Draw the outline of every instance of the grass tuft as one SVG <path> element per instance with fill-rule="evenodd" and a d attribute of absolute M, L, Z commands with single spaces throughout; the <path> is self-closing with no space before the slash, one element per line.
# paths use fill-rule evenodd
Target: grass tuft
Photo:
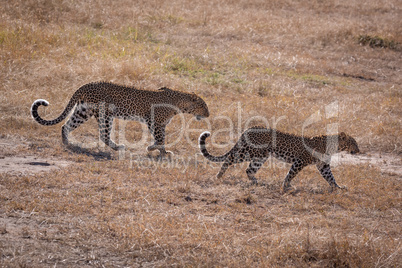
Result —
<path fill-rule="evenodd" d="M 358 43 L 362 45 L 368 45 L 373 48 L 387 48 L 395 50 L 398 50 L 400 46 L 401 45 L 397 42 L 393 40 L 389 40 L 389 39 L 377 36 L 365 35 L 360 35 L 358 38 Z"/>

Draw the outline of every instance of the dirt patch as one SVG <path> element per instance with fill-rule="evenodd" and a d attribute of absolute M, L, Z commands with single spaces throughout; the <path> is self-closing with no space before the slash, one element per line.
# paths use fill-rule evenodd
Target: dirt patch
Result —
<path fill-rule="evenodd" d="M 49 157 L 43 157 L 33 155 L 29 155 L 33 153 L 31 152 L 25 156 L 22 152 L 28 152 L 29 148 L 32 144 L 26 141 L 22 141 L 17 139 L 11 138 L 0 138 L 0 173 L 7 173 L 17 175 L 27 175 L 36 173 L 41 172 L 48 172 L 56 170 L 62 168 L 64 168 L 73 163 L 72 161 L 68 161 L 66 160 Z"/>
<path fill-rule="evenodd" d="M 353 155 L 348 154 L 344 153 L 340 153 L 337 158 L 336 156 L 333 160 L 331 164 L 334 166 L 338 164 L 366 164 L 370 166 L 379 168 L 383 172 L 391 174 L 394 174 L 398 176 L 402 176 L 402 158 L 398 155 L 386 153 L 387 154 L 381 153 L 372 153 Z"/>
<path fill-rule="evenodd" d="M 3 173 L 22 174 L 20 175 L 39 173 L 37 172 L 47 171 L 47 172 L 59 169 L 64 168 L 73 163 L 74 162 L 68 161 L 48 158 L 44 158 L 33 156 L 9 156 L 11 157 L 0 156 L 0 172 Z"/>

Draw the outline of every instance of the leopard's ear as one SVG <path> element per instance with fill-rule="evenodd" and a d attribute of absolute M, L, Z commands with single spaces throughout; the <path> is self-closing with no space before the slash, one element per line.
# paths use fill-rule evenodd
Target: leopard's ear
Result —
<path fill-rule="evenodd" d="M 347 135 L 343 132 L 342 131 L 339 135 L 340 139 L 341 139 L 343 140 L 347 138 Z"/>
<path fill-rule="evenodd" d="M 165 91 L 170 91 L 172 90 L 166 87 L 161 87 L 163 88 L 159 88 L 158 90 Z"/>

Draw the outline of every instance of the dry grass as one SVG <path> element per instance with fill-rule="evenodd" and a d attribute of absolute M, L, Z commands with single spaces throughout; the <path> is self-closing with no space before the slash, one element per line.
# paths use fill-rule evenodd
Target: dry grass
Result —
<path fill-rule="evenodd" d="M 280 186 L 289 166 L 270 160 L 257 175 L 263 185 L 253 186 L 246 180 L 244 164 L 232 167 L 221 181 L 214 178 L 219 166 L 206 162 L 198 153 L 196 142 L 199 134 L 207 129 L 216 134 L 208 145 L 214 153 L 227 151 L 247 125 L 266 123 L 284 131 L 300 134 L 307 119 L 319 112 L 321 118 L 304 130 L 309 135 L 325 134 L 331 125 L 355 137 L 364 153 L 387 153 L 400 160 L 402 135 L 401 122 L 401 4 L 397 1 L 368 1 L 362 6 L 359 1 L 264 1 L 124 1 L 4 1 L 0 6 L 0 122 L 2 147 L 0 156 L 32 155 L 61 158 L 76 162 L 74 166 L 54 172 L 31 175 L 0 172 L 0 266 L 214 266 L 381 267 L 398 267 L 402 261 L 401 246 L 401 179 L 399 173 L 384 172 L 374 165 L 355 163 L 335 167 L 333 171 L 339 183 L 347 186 L 350 190 L 330 194 L 324 181 L 313 167 L 307 168 L 294 180 L 295 192 L 285 195 L 280 193 Z M 86 154 L 65 150 L 61 145 L 60 126 L 42 127 L 30 118 L 29 107 L 36 98 L 48 99 L 50 106 L 40 111 L 48 118 L 57 116 L 79 85 L 98 80 L 106 80 L 148 89 L 166 86 L 200 94 L 208 104 L 211 114 L 210 121 L 196 122 L 186 115 L 184 129 L 180 118 L 175 118 L 168 128 L 168 149 L 176 153 L 173 162 L 154 163 L 146 157 L 145 146 L 133 149 L 121 161 L 116 154 L 100 154 L 97 147 Z M 93 120 L 72 133 L 76 141 L 97 141 L 97 128 Z M 125 139 L 133 143 L 141 138 L 142 128 L 139 123 L 128 122 Z M 179 134 L 184 134 L 179 143 L 173 143 Z"/>

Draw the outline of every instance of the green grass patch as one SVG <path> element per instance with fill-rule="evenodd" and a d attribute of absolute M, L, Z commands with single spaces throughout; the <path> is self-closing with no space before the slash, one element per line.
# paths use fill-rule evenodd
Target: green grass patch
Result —
<path fill-rule="evenodd" d="M 293 71 L 288 71 L 290 72 L 286 72 L 286 76 L 296 79 L 305 81 L 312 84 L 319 85 L 327 85 L 331 84 L 331 82 L 326 76 L 311 74 L 300 74 Z"/>

